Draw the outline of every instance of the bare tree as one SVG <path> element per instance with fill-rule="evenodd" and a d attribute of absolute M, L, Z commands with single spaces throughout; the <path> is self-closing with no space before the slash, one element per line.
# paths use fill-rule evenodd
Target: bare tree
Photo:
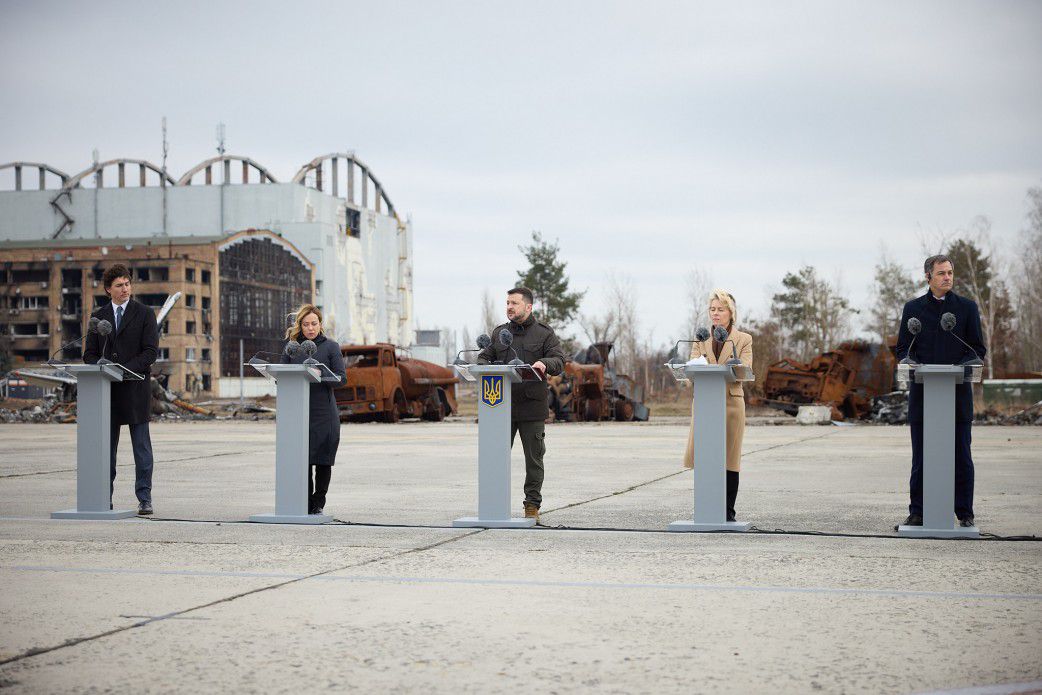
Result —
<path fill-rule="evenodd" d="M 775 316 L 789 339 L 799 350 L 801 361 L 807 361 L 814 355 L 830 349 L 849 335 L 851 309 L 838 280 L 832 284 L 819 277 L 815 268 L 811 266 L 805 266 L 795 273 L 787 273 L 782 281 L 783 291 L 773 296 L 771 313 Z"/>
<path fill-rule="evenodd" d="M 462 329 L 462 334 L 461 338 L 462 344 L 458 349 L 460 350 L 467 349 L 465 350 L 473 349 L 476 344 L 471 341 L 469 330 L 465 325 Z"/>
<path fill-rule="evenodd" d="M 743 321 L 743 329 L 749 332 L 753 337 L 754 350 L 752 367 L 756 382 L 749 386 L 749 391 L 752 395 L 763 396 L 768 367 L 772 364 L 779 361 L 785 357 L 784 330 L 778 321 L 773 318 L 760 319 L 753 317 L 749 317 Z"/>
<path fill-rule="evenodd" d="M 1027 194 L 1029 203 L 1028 226 L 1021 232 L 1019 257 L 1016 267 L 1018 279 L 1016 287 L 1016 298 L 1017 316 L 1016 320 L 1018 353 L 1020 357 L 1019 367 L 1024 371 L 1042 372 L 1042 187 L 1032 187 Z"/>
<path fill-rule="evenodd" d="M 610 308 L 604 315 L 600 317 L 584 315 L 580 314 L 579 323 L 581 328 L 591 343 L 608 342 L 612 342 L 615 340 L 617 328 L 617 320 L 615 315 Z"/>
<path fill-rule="evenodd" d="M 880 337 L 885 347 L 890 339 L 896 338 L 904 304 L 916 294 L 922 283 L 916 282 L 908 272 L 891 258 L 886 248 L 883 246 L 875 271 L 872 295 L 875 299 L 871 311 L 872 328 Z"/>
<path fill-rule="evenodd" d="M 491 336 L 494 328 L 502 322 L 499 318 L 492 298 L 487 287 L 482 294 L 481 332 Z"/>
<path fill-rule="evenodd" d="M 693 338 L 698 328 L 708 325 L 708 297 L 713 288 L 712 280 L 704 267 L 697 266 L 686 274 L 684 279 L 685 287 L 686 309 L 685 322 L 681 331 L 683 340 Z"/>
<path fill-rule="evenodd" d="M 639 355 L 639 322 L 637 314 L 637 291 L 632 277 L 614 269 L 608 272 L 606 296 L 609 314 L 614 317 L 616 327 L 615 334 L 616 338 L 615 342 L 616 368 L 619 372 L 636 376 L 635 372 Z"/>
<path fill-rule="evenodd" d="M 1006 341 L 1000 339 L 1004 333 L 1009 333 L 1012 316 L 1012 309 L 1008 293 L 1001 279 L 1004 273 L 991 238 L 991 222 L 987 217 L 977 216 L 960 238 L 953 241 L 947 253 L 952 259 L 955 270 L 955 283 L 954 290 L 977 303 L 980 315 L 986 353 L 985 360 L 988 378 L 994 378 L 994 368 L 996 361 L 995 346 L 1001 343 L 1005 345 Z"/>

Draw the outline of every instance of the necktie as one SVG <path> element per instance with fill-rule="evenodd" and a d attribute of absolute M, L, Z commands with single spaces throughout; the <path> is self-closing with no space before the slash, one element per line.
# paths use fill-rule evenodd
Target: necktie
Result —
<path fill-rule="evenodd" d="M 116 310 L 115 317 L 115 329 L 118 333 L 123 315 L 123 307 L 119 306 Z"/>

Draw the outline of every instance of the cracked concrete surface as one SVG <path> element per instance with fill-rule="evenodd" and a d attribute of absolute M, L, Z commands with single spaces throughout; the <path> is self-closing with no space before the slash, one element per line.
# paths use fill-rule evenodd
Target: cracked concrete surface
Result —
<path fill-rule="evenodd" d="M 74 500 L 74 427 L 55 425 L 0 425 L 0 686 L 12 692 L 382 690 L 480 692 L 525 689 L 549 692 L 920 692 L 1006 684 L 1000 693 L 1042 688 L 1042 543 L 1029 541 L 944 541 L 897 539 L 891 528 L 906 512 L 908 433 L 901 427 L 750 427 L 746 436 L 738 514 L 768 533 L 692 535 L 664 533 L 667 523 L 691 514 L 691 476 L 679 468 L 685 429 L 676 425 L 564 425 L 549 427 L 543 528 L 486 532 L 450 528 L 452 519 L 473 513 L 476 502 L 476 437 L 473 423 L 345 426 L 326 511 L 343 523 L 308 528 L 243 523 L 273 505 L 273 423 L 154 423 L 156 520 L 53 521 L 46 517 Z M 1042 536 L 1042 428 L 977 427 L 974 432 L 977 519 L 982 531 L 1000 536 Z M 132 505 L 132 459 L 122 450 L 115 504 Z M 519 509 L 523 466 L 519 448 L 514 453 L 515 502 Z"/>

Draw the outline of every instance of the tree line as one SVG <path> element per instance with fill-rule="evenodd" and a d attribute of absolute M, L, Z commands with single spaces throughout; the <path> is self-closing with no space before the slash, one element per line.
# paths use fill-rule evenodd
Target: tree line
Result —
<path fill-rule="evenodd" d="M 954 291 L 978 303 L 987 353 L 985 374 L 990 378 L 1042 371 L 1042 186 L 1027 191 L 1028 210 L 1024 226 L 1008 250 L 998 246 L 993 237 L 990 219 L 980 216 L 958 231 L 919 237 L 922 258 L 942 252 L 952 258 L 956 270 Z M 765 315 L 742 317 L 742 328 L 755 336 L 754 369 L 761 382 L 769 364 L 784 358 L 805 362 L 849 339 L 860 337 L 886 345 L 895 344 L 904 302 L 927 291 L 923 268 L 906 268 L 882 247 L 875 264 L 867 307 L 855 308 L 838 279 L 830 280 L 814 265 L 806 265 L 785 273 Z M 650 398 L 675 387 L 670 376 L 660 366 L 670 358 L 673 342 L 655 345 L 639 319 L 637 286 L 631 277 L 617 270 L 609 270 L 605 278 L 605 307 L 599 315 L 581 311 L 585 293 L 572 288 L 558 242 L 544 239 L 540 232 L 533 232 L 529 244 L 518 246 L 526 265 L 517 271 L 517 283 L 534 290 L 536 317 L 556 328 L 570 353 L 595 342 L 613 341 L 615 368 L 641 382 Z M 713 286 L 704 268 L 694 268 L 685 279 L 688 314 L 677 331 L 682 338 L 690 338 L 698 326 L 707 325 L 706 298 Z M 487 331 L 502 322 L 501 308 L 486 291 L 482 303 L 482 330 Z"/>

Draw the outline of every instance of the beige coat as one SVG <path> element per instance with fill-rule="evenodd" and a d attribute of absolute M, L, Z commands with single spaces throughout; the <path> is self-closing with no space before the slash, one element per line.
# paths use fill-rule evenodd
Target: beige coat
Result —
<path fill-rule="evenodd" d="M 741 453 L 745 422 L 745 406 L 743 386 L 738 381 L 727 384 L 726 413 L 726 468 L 730 471 L 740 471 Z M 732 343 L 725 343 L 718 362 L 713 350 L 711 339 L 703 342 L 693 344 L 689 360 L 703 355 L 710 364 L 722 364 L 732 356 Z M 737 351 L 738 358 L 747 366 L 752 367 L 752 336 L 732 327 L 729 337 Z M 693 422 L 692 420 L 684 456 L 684 467 L 693 468 Z"/>

